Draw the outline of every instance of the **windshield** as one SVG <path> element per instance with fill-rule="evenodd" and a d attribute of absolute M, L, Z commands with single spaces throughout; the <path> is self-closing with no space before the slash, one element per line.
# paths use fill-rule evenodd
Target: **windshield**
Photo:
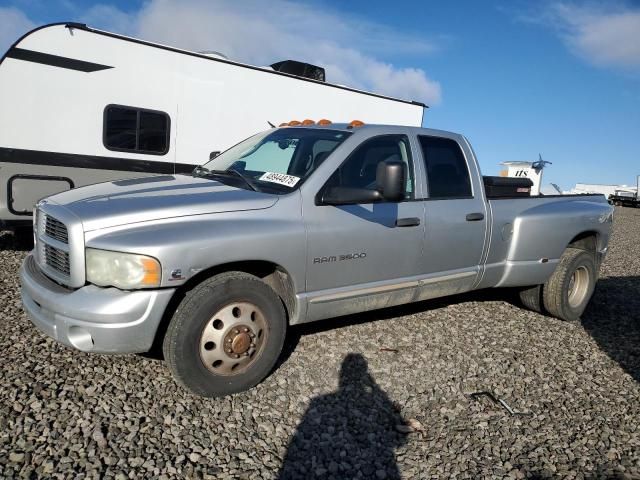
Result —
<path fill-rule="evenodd" d="M 289 192 L 313 172 L 329 155 L 333 150 L 349 136 L 351 132 L 313 128 L 282 128 L 261 133 L 249 138 L 226 151 L 196 170 L 194 174 L 203 176 L 216 175 L 231 179 L 240 180 L 237 184 L 243 188 L 249 187 L 261 191 Z"/>

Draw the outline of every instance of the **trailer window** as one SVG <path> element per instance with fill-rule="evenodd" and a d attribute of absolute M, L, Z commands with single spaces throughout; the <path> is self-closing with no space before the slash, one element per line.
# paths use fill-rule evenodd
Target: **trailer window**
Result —
<path fill-rule="evenodd" d="M 166 154 L 169 148 L 170 118 L 165 112 L 115 105 L 110 105 L 105 108 L 104 119 L 103 141 L 106 148 L 110 150 L 160 155 Z"/>
<path fill-rule="evenodd" d="M 429 198 L 439 199 L 454 198 L 467 198 L 472 197 L 470 178 L 465 158 L 459 144 L 453 140 L 439 137 L 418 136 L 426 166 Z"/>

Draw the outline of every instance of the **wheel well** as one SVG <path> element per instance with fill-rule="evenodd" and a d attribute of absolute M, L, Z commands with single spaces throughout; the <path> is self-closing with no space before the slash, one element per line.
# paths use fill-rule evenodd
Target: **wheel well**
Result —
<path fill-rule="evenodd" d="M 291 277 L 284 268 L 271 262 L 263 261 L 244 261 L 218 265 L 202 271 L 195 275 L 177 289 L 167 307 L 155 336 L 153 345 L 148 353 L 151 358 L 162 358 L 162 343 L 169 323 L 177 308 L 187 292 L 206 279 L 218 274 L 230 271 L 238 271 L 257 276 L 273 289 L 283 302 L 288 320 L 292 318 L 296 311 L 295 288 Z"/>
<path fill-rule="evenodd" d="M 200 272 L 191 278 L 178 289 L 185 293 L 204 280 L 220 273 L 231 271 L 238 271 L 250 274 L 260 278 L 276 292 L 283 302 L 289 317 L 295 312 L 295 291 L 292 279 L 285 269 L 274 263 L 266 261 L 244 261 L 240 262 L 234 262 L 215 266 Z"/>
<path fill-rule="evenodd" d="M 588 231 L 581 233 L 575 237 L 569 242 L 568 247 L 576 248 L 588 251 L 595 253 L 597 251 L 598 241 L 598 233 L 593 231 Z"/>

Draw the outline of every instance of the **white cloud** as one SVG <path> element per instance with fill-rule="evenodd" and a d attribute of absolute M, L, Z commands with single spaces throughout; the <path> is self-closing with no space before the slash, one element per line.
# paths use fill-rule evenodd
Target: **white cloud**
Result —
<path fill-rule="evenodd" d="M 137 12 L 129 15 L 109 5 L 97 5 L 88 10 L 82 19 L 91 25 L 166 44 L 192 50 L 211 50 L 223 52 L 232 59 L 258 65 L 267 65 L 279 60 L 294 59 L 305 61 L 325 67 L 328 81 L 431 104 L 439 103 L 441 96 L 440 84 L 429 78 L 423 69 L 396 67 L 393 62 L 379 60 L 380 55 L 391 60 L 398 55 L 427 55 L 437 50 L 435 43 L 356 17 L 346 16 L 325 6 L 291 2 L 287 0 L 272 0 L 268 3 L 252 0 L 237 2 L 194 0 L 150 0 Z"/>
<path fill-rule="evenodd" d="M 28 31 L 35 28 L 35 24 L 29 20 L 23 12 L 15 8 L 0 7 L 0 56 L 21 36 Z"/>
<path fill-rule="evenodd" d="M 612 67 L 629 70 L 640 70 L 640 8 L 626 8 L 614 5 L 606 9 L 602 6 L 598 6 L 594 4 L 578 6 L 574 4 L 559 3 L 551 6 L 550 17 L 560 32 L 570 50 L 594 65 L 608 67 Z"/>

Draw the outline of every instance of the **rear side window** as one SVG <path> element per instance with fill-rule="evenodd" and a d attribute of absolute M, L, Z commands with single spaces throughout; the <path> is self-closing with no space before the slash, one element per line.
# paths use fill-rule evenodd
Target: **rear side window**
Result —
<path fill-rule="evenodd" d="M 419 136 L 420 143 L 426 168 L 428 185 L 429 197 L 439 199 L 472 197 L 470 178 L 466 162 L 460 146 L 453 140 L 439 137 Z"/>
<path fill-rule="evenodd" d="M 158 111 L 115 105 L 110 105 L 105 108 L 104 121 L 103 142 L 107 149 L 117 151 L 125 151 L 146 154 L 165 155 L 169 149 L 170 119 L 167 113 Z"/>

